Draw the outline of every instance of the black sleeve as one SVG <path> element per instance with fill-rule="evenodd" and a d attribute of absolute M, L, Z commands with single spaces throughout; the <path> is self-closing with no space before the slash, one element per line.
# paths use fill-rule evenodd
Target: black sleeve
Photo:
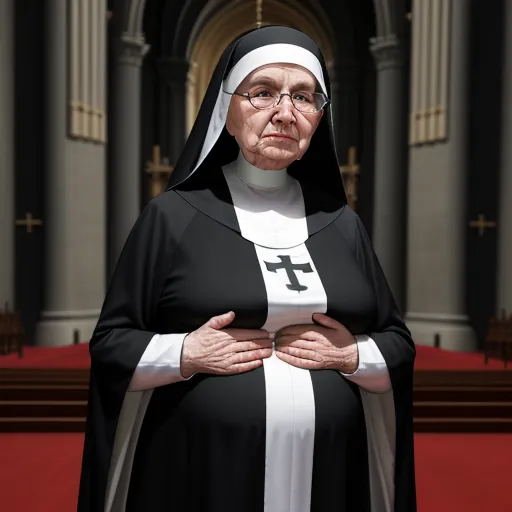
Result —
<path fill-rule="evenodd" d="M 338 227 L 354 250 L 357 259 L 373 286 L 377 302 L 377 318 L 372 332 L 368 334 L 376 343 L 386 362 L 390 374 L 395 408 L 396 428 L 395 478 L 395 512 L 416 512 L 416 504 L 414 461 L 413 387 L 414 364 L 416 352 L 414 342 L 394 299 L 369 237 L 358 215 L 346 206 L 339 220 Z"/>
<path fill-rule="evenodd" d="M 151 339 L 155 335 L 154 328 L 158 301 L 172 258 L 173 234 L 165 211 L 157 201 L 151 201 L 141 214 L 128 237 L 110 281 L 99 319 L 90 342 L 91 362 L 94 370 L 106 378 L 112 391 L 124 395 L 130 382 L 135 369 Z"/>
<path fill-rule="evenodd" d="M 110 281 L 98 322 L 90 341 L 91 368 L 90 373 L 88 411 L 78 508 L 80 512 L 99 512 L 103 510 L 108 472 L 119 414 L 133 374 L 146 348 L 154 335 L 159 298 L 180 236 L 193 215 L 186 203 L 173 192 L 166 192 L 151 201 L 142 212 L 128 237 Z"/>
<path fill-rule="evenodd" d="M 373 332 L 369 334 L 376 343 L 386 362 L 389 370 L 393 372 L 395 380 L 403 376 L 407 378 L 413 367 L 416 351 L 411 335 L 397 306 L 377 257 L 375 253 L 369 237 L 359 217 L 354 214 L 357 228 L 355 244 L 356 256 L 372 283 L 377 301 L 377 321 Z"/>

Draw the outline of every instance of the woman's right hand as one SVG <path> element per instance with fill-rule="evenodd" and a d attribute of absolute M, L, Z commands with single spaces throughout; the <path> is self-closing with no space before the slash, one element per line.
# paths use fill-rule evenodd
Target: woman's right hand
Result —
<path fill-rule="evenodd" d="M 214 317 L 198 329 L 187 336 L 184 342 L 181 360 L 181 373 L 183 377 L 187 378 L 196 373 L 202 373 L 228 375 L 242 373 L 255 369 L 263 364 L 263 359 L 270 357 L 272 353 L 272 341 L 267 331 L 263 330 L 238 329 L 234 328 L 223 329 L 235 319 L 234 311 L 222 315 Z"/>

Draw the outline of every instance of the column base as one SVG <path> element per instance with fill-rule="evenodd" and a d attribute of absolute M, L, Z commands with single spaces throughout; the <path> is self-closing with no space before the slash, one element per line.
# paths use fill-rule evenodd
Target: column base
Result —
<path fill-rule="evenodd" d="M 477 351 L 478 347 L 476 335 L 469 323 L 469 318 L 465 315 L 456 315 L 430 314 L 409 312 L 406 316 L 406 322 L 407 326 L 411 332 L 414 343 L 418 345 L 436 346 L 436 335 L 439 335 L 439 348 L 446 350 L 456 351 L 471 352 Z"/>
<path fill-rule="evenodd" d="M 42 313 L 42 317 L 36 328 L 35 339 L 36 346 L 61 346 L 72 345 L 77 338 L 79 343 L 89 341 L 98 320 L 100 314 L 100 310 L 83 310 L 79 311 L 47 311 Z"/>

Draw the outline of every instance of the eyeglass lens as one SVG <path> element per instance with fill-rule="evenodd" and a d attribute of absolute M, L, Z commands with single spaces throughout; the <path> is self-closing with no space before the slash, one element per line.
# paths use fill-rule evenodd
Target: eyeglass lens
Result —
<path fill-rule="evenodd" d="M 303 112 L 310 112 L 310 113 L 319 111 L 326 103 L 324 96 L 318 93 L 298 92 L 291 94 L 284 94 L 276 93 L 272 94 L 268 93 L 264 94 L 259 93 L 255 95 L 251 95 L 249 98 L 254 107 L 261 109 L 270 108 L 276 105 L 280 101 L 282 101 L 282 96 L 289 96 L 296 109 Z"/>

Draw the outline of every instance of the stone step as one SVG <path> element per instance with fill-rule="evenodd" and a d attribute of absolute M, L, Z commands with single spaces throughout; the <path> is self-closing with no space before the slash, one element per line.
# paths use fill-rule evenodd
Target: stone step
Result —
<path fill-rule="evenodd" d="M 415 402 L 435 401 L 452 402 L 508 402 L 512 403 L 512 387 L 507 386 L 486 388 L 465 386 L 449 388 L 445 387 L 419 387 L 414 389 L 413 398 Z"/>
<path fill-rule="evenodd" d="M 490 388 L 466 387 L 448 389 L 444 387 L 423 387 L 415 388 L 413 397 L 415 402 L 433 401 L 454 402 L 512 402 L 512 387 L 494 387 Z M 6 401 L 15 400 L 88 400 L 88 388 L 84 385 L 62 385 L 36 384 L 32 385 L 9 384 L 0 386 L 0 400 Z"/>
<path fill-rule="evenodd" d="M 6 418 L 0 417 L 0 433 L 84 433 L 86 421 L 84 417 L 53 417 L 49 418 L 45 417 L 12 417 Z"/>
<path fill-rule="evenodd" d="M 88 390 L 87 386 L 77 385 L 70 385 L 66 386 L 62 385 L 3 385 L 0 390 L 0 401 L 19 401 L 28 400 L 32 401 L 43 400 L 78 400 L 87 401 L 88 397 Z"/>
<path fill-rule="evenodd" d="M 84 417 L 87 413 L 87 405 L 85 401 L 63 400 L 58 401 L 50 400 L 40 400 L 38 401 L 0 401 L 0 417 L 4 418 L 15 417 L 24 417 L 28 418 L 35 417 Z"/>
<path fill-rule="evenodd" d="M 419 372 L 415 375 L 414 398 L 414 423 L 416 432 L 512 432 L 512 372 L 468 372 L 456 371 L 450 372 Z M 0 432 L 84 432 L 88 393 L 88 372 L 83 370 L 71 370 L 1 369 L 0 374 Z"/>
<path fill-rule="evenodd" d="M 512 402 L 462 402 L 440 401 L 426 401 L 424 402 L 414 402 L 413 406 L 414 418 L 453 418 L 464 419 L 474 417 L 483 418 L 500 418 L 512 420 Z"/>
<path fill-rule="evenodd" d="M 414 418 L 414 433 L 512 433 L 512 419 L 468 417 L 470 418 Z M 18 417 L 0 418 L 0 433 L 85 433 L 85 417 L 54 417 L 50 418 L 42 417 Z"/>
<path fill-rule="evenodd" d="M 482 418 L 478 417 L 458 418 L 414 418 L 414 433 L 421 433 L 508 433 L 512 433 L 512 418 Z"/>

